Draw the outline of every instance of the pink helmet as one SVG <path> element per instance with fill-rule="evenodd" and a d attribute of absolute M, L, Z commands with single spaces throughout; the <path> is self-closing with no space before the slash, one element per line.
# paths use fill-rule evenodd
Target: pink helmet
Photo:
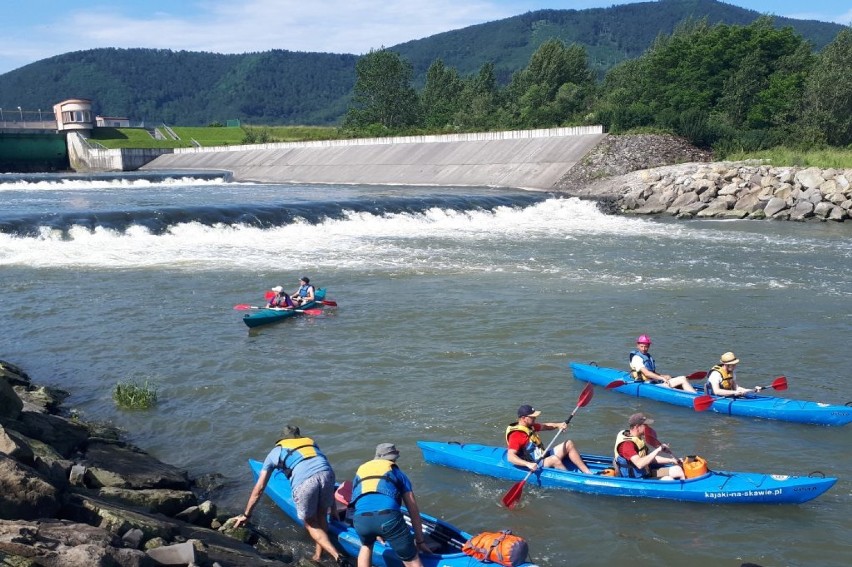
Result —
<path fill-rule="evenodd" d="M 649 336 L 645 334 L 641 334 L 636 340 L 636 344 L 645 344 L 650 345 L 653 343 L 652 342 Z"/>

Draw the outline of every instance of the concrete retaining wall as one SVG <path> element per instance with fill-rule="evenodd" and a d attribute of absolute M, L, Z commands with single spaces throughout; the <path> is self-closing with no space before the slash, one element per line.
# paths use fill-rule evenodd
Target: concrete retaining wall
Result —
<path fill-rule="evenodd" d="M 266 144 L 209 148 L 180 148 L 169 154 L 160 156 L 141 168 L 145 170 L 224 170 L 232 172 L 235 180 L 264 182 L 489 186 L 549 189 L 605 136 L 601 126 L 433 136 L 422 136 Z"/>
<path fill-rule="evenodd" d="M 132 171 L 139 168 L 165 153 L 171 153 L 173 149 L 108 149 L 94 148 L 77 132 L 67 132 L 66 140 L 70 165 L 73 170 L 80 172 L 103 171 Z"/>

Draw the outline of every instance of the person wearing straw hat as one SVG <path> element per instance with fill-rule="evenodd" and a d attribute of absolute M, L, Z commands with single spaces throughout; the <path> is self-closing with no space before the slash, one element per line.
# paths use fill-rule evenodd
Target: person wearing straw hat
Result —
<path fill-rule="evenodd" d="M 556 445 L 545 454 L 545 448 L 538 434 L 541 431 L 558 429 L 563 432 L 569 425 L 565 422 L 553 423 L 547 422 L 539 423 L 535 422 L 541 412 L 526 404 L 519 407 L 517 412 L 518 420 L 509 424 L 505 433 L 507 445 L 507 459 L 510 463 L 534 471 L 538 469 L 540 461 L 544 467 L 556 468 L 566 470 L 564 462 L 566 458 L 576 466 L 578 470 L 586 474 L 591 473 L 572 441 L 568 440 Z"/>
<path fill-rule="evenodd" d="M 712 367 L 708 375 L 707 381 L 705 385 L 705 393 L 714 395 L 728 397 L 740 396 L 750 392 L 757 392 L 761 391 L 762 387 L 758 386 L 752 389 L 743 388 L 737 384 L 736 373 L 736 366 L 740 361 L 733 352 L 726 352 L 721 356 L 718 364 Z"/>
<path fill-rule="evenodd" d="M 374 542 L 380 537 L 391 547 L 406 567 L 423 567 L 417 551 L 430 552 L 424 538 L 421 518 L 410 480 L 396 463 L 400 453 L 393 443 L 380 443 L 376 448 L 374 459 L 363 464 L 356 471 L 349 508 L 353 510 L 353 525 L 361 541 L 357 563 L 358 567 L 370 567 Z M 400 508 L 404 502 L 411 521 L 411 531 Z"/>
<path fill-rule="evenodd" d="M 649 351 L 652 342 L 648 335 L 642 334 L 637 338 L 636 343 L 637 348 L 629 353 L 629 362 L 633 379 L 637 381 L 643 381 L 650 382 L 665 387 L 682 389 L 692 393 L 697 393 L 686 376 L 681 376 L 673 377 L 667 374 L 662 374 L 657 372 L 655 362 Z"/>
<path fill-rule="evenodd" d="M 274 471 L 279 469 L 289 480 L 298 518 L 302 521 L 311 538 L 315 541 L 315 550 L 312 559 L 319 562 L 324 550 L 334 558 L 338 566 L 351 567 L 352 561 L 337 550 L 328 535 L 327 512 L 334 505 L 335 475 L 326 457 L 311 438 L 302 436 L 299 427 L 289 424 L 284 427 L 280 439 L 266 457 L 243 514 L 233 518 L 235 528 L 248 523 L 254 508 L 264 491 Z"/>
<path fill-rule="evenodd" d="M 637 413 L 630 416 L 628 423 L 628 429 L 619 431 L 614 447 L 614 454 L 613 465 L 619 476 L 631 478 L 655 478 L 663 480 L 674 480 L 685 479 L 685 473 L 674 457 L 664 457 L 659 454 L 669 448 L 664 442 L 651 450 L 645 439 L 646 427 L 650 429 L 650 425 L 655 421 L 641 413 Z"/>

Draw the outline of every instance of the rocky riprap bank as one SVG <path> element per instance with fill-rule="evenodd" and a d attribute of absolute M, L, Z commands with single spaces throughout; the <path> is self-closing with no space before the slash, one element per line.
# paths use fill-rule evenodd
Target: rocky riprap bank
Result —
<path fill-rule="evenodd" d="M 680 218 L 717 218 L 842 221 L 852 218 L 852 170 L 790 167 L 775 167 L 757 162 L 710 162 L 710 154 L 690 146 L 682 140 L 669 135 L 610 136 L 568 173 L 555 189 L 568 194 L 602 201 L 610 212 L 651 215 L 671 215 Z"/>
<path fill-rule="evenodd" d="M 11 363 L 0 361 L 0 565 L 19 567 L 141 567 L 163 565 L 222 566 L 283 566 L 301 563 L 296 547 L 285 548 L 243 528 L 233 530 L 227 514 L 222 515 L 204 494 L 216 489 L 217 475 L 191 481 L 185 472 L 160 462 L 120 439 L 116 429 L 60 415 L 59 405 L 68 394 L 60 390 L 34 386 L 25 372 Z"/>

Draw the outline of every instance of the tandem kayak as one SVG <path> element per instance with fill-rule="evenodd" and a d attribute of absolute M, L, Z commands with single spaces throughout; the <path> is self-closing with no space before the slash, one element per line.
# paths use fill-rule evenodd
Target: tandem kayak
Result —
<path fill-rule="evenodd" d="M 317 301 L 308 302 L 296 309 L 272 308 L 265 308 L 259 309 L 251 313 L 244 315 L 243 322 L 250 328 L 252 328 L 276 322 L 299 314 L 304 310 L 319 307 L 319 301 L 324 300 L 326 293 L 325 288 L 315 290 L 315 298 Z"/>
<path fill-rule="evenodd" d="M 728 415 L 753 417 L 827 426 L 841 426 L 852 422 L 852 407 L 754 394 L 750 394 L 741 397 L 731 398 L 716 396 L 709 409 L 715 412 Z M 570 367 L 576 379 L 604 387 L 615 381 L 623 381 L 627 383 L 611 390 L 617 392 L 691 408 L 697 396 L 704 396 L 703 392 L 697 394 L 644 382 L 635 382 L 627 371 L 571 362 Z"/>
<path fill-rule="evenodd" d="M 424 537 L 428 545 L 433 549 L 434 553 L 419 553 L 424 567 L 493 567 L 495 563 L 487 563 L 461 552 L 461 547 L 473 536 L 445 522 L 421 512 Z M 351 557 L 357 557 L 361 546 L 360 539 L 350 522 L 340 517 L 345 515 L 345 510 L 340 512 L 340 516 L 329 516 L 328 527 L 331 540 L 338 543 L 344 552 Z M 275 469 L 272 474 L 265 490 L 266 494 L 289 516 L 295 521 L 300 524 L 292 497 L 290 483 L 282 471 Z M 403 567 L 403 563 L 392 549 L 378 540 L 373 546 L 372 565 L 379 567 Z M 248 460 L 256 481 L 262 467 L 262 461 Z M 518 567 L 538 567 L 531 563 L 523 563 Z M 410 521 L 406 515 L 406 519 L 410 526 Z"/>
<path fill-rule="evenodd" d="M 704 503 L 722 503 L 799 504 L 816 498 L 832 487 L 838 479 L 827 477 L 803 477 L 759 473 L 716 471 L 711 470 L 700 476 L 684 480 L 639 479 L 588 474 L 577 471 L 544 468 L 531 475 L 527 481 L 528 485 L 546 488 L 554 488 L 607 496 L 655 498 Z M 417 441 L 426 462 L 512 481 L 522 481 L 529 471 L 507 461 L 507 448 L 475 444 Z M 584 461 L 593 472 L 600 473 L 612 466 L 612 457 L 597 456 L 582 454 Z"/>

